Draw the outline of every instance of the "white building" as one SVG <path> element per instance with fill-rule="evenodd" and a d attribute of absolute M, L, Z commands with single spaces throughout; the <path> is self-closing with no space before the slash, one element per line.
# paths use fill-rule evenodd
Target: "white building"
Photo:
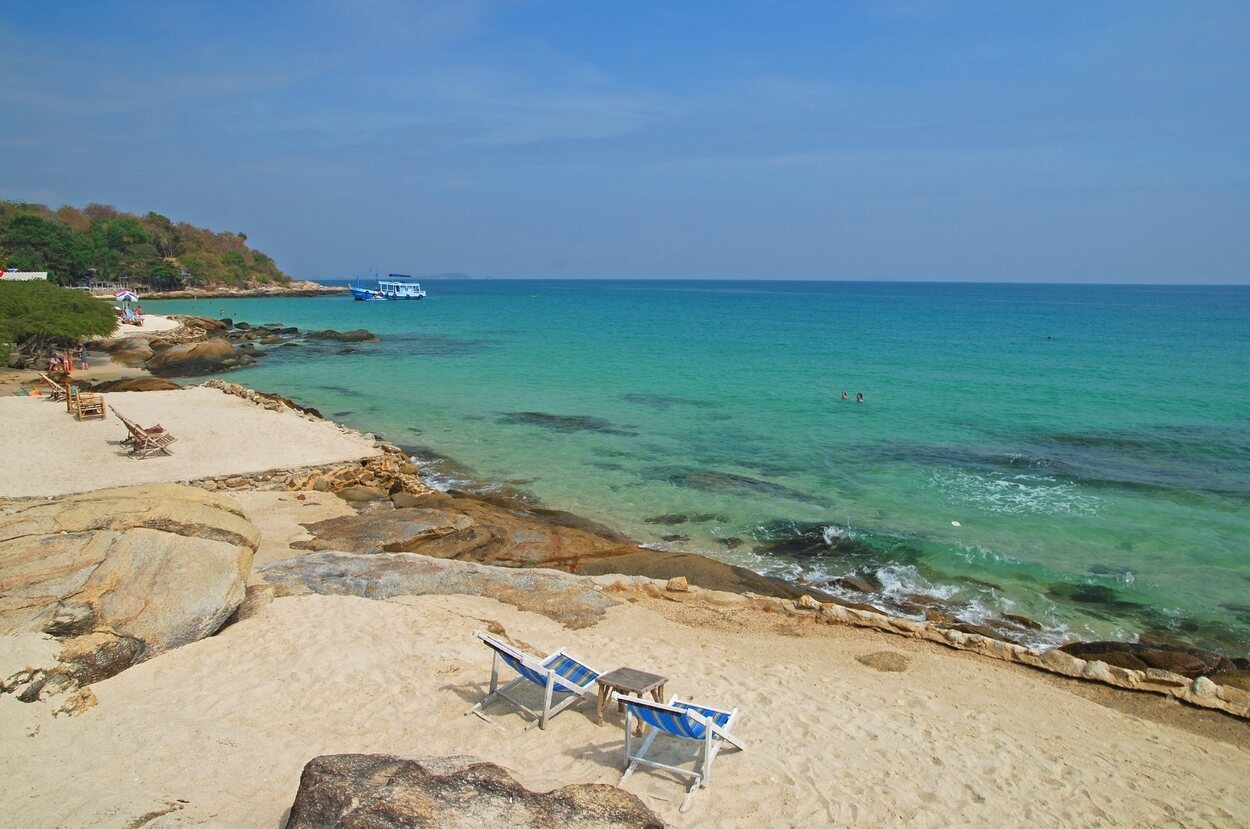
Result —
<path fill-rule="evenodd" d="M 9 281 L 19 281 L 48 280 L 48 271 L 39 272 L 7 271 L 0 269 L 0 280 Z"/>

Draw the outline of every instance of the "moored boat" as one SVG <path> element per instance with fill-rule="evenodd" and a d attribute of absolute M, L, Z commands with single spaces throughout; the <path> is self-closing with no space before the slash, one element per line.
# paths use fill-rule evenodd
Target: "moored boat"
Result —
<path fill-rule="evenodd" d="M 426 293 L 421 287 L 419 282 L 413 281 L 411 276 L 400 274 L 389 274 L 386 280 L 377 279 L 376 288 L 366 288 L 359 277 L 349 288 L 353 299 L 364 301 L 393 300 L 419 300 L 425 298 Z"/>

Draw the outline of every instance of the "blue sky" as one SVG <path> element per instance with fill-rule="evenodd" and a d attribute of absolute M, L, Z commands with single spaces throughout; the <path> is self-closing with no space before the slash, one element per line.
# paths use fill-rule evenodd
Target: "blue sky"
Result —
<path fill-rule="evenodd" d="M 688 277 L 1244 283 L 1250 281 L 1250 2 L 1159 3 L 681 2 L 311 0 L 297 3 L 7 3 L 0 16 L 0 198 L 79 205 L 94 201 L 243 233 L 294 276 L 349 276 L 369 268 L 416 273 L 463 272 L 478 276 Z"/>

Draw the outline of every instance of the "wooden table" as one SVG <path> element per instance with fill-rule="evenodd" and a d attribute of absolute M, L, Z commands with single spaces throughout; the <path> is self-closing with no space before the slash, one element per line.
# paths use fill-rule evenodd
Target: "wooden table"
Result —
<path fill-rule="evenodd" d="M 597 722 L 602 725 L 604 712 L 613 691 L 629 693 L 638 696 L 649 693 L 655 701 L 663 703 L 664 687 L 669 678 L 632 668 L 622 667 L 601 675 L 597 678 L 598 689 Z M 624 711 L 624 704 L 618 702 L 618 711 Z M 637 725 L 641 731 L 641 722 Z"/>

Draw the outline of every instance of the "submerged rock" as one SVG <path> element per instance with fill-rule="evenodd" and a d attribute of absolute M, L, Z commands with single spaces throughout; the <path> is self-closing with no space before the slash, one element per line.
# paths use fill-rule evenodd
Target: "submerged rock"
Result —
<path fill-rule="evenodd" d="M 608 784 L 575 784 L 544 793 L 530 792 L 499 766 L 466 757 L 404 759 L 393 756 L 352 754 L 318 756 L 305 765 L 286 829 L 398 829 L 402 827 L 438 827 L 442 829 L 480 829 L 484 827 L 530 827 L 538 829 L 662 829 L 664 823 L 634 795 Z"/>
<path fill-rule="evenodd" d="M 371 332 L 364 329 L 358 329 L 342 332 L 331 329 L 309 332 L 304 335 L 311 339 L 331 340 L 343 342 L 376 342 L 380 339 Z"/>
<path fill-rule="evenodd" d="M 586 431 L 625 436 L 636 436 L 637 432 L 616 428 L 608 421 L 598 417 L 558 415 L 539 412 L 512 412 L 503 414 L 499 419 L 500 423 L 537 426 L 559 432 L 571 432 Z"/>
<path fill-rule="evenodd" d="M 680 472 L 670 476 L 670 480 L 679 485 L 707 491 L 769 496 L 809 503 L 820 503 L 819 499 L 779 484 L 739 474 L 711 471 Z"/>

